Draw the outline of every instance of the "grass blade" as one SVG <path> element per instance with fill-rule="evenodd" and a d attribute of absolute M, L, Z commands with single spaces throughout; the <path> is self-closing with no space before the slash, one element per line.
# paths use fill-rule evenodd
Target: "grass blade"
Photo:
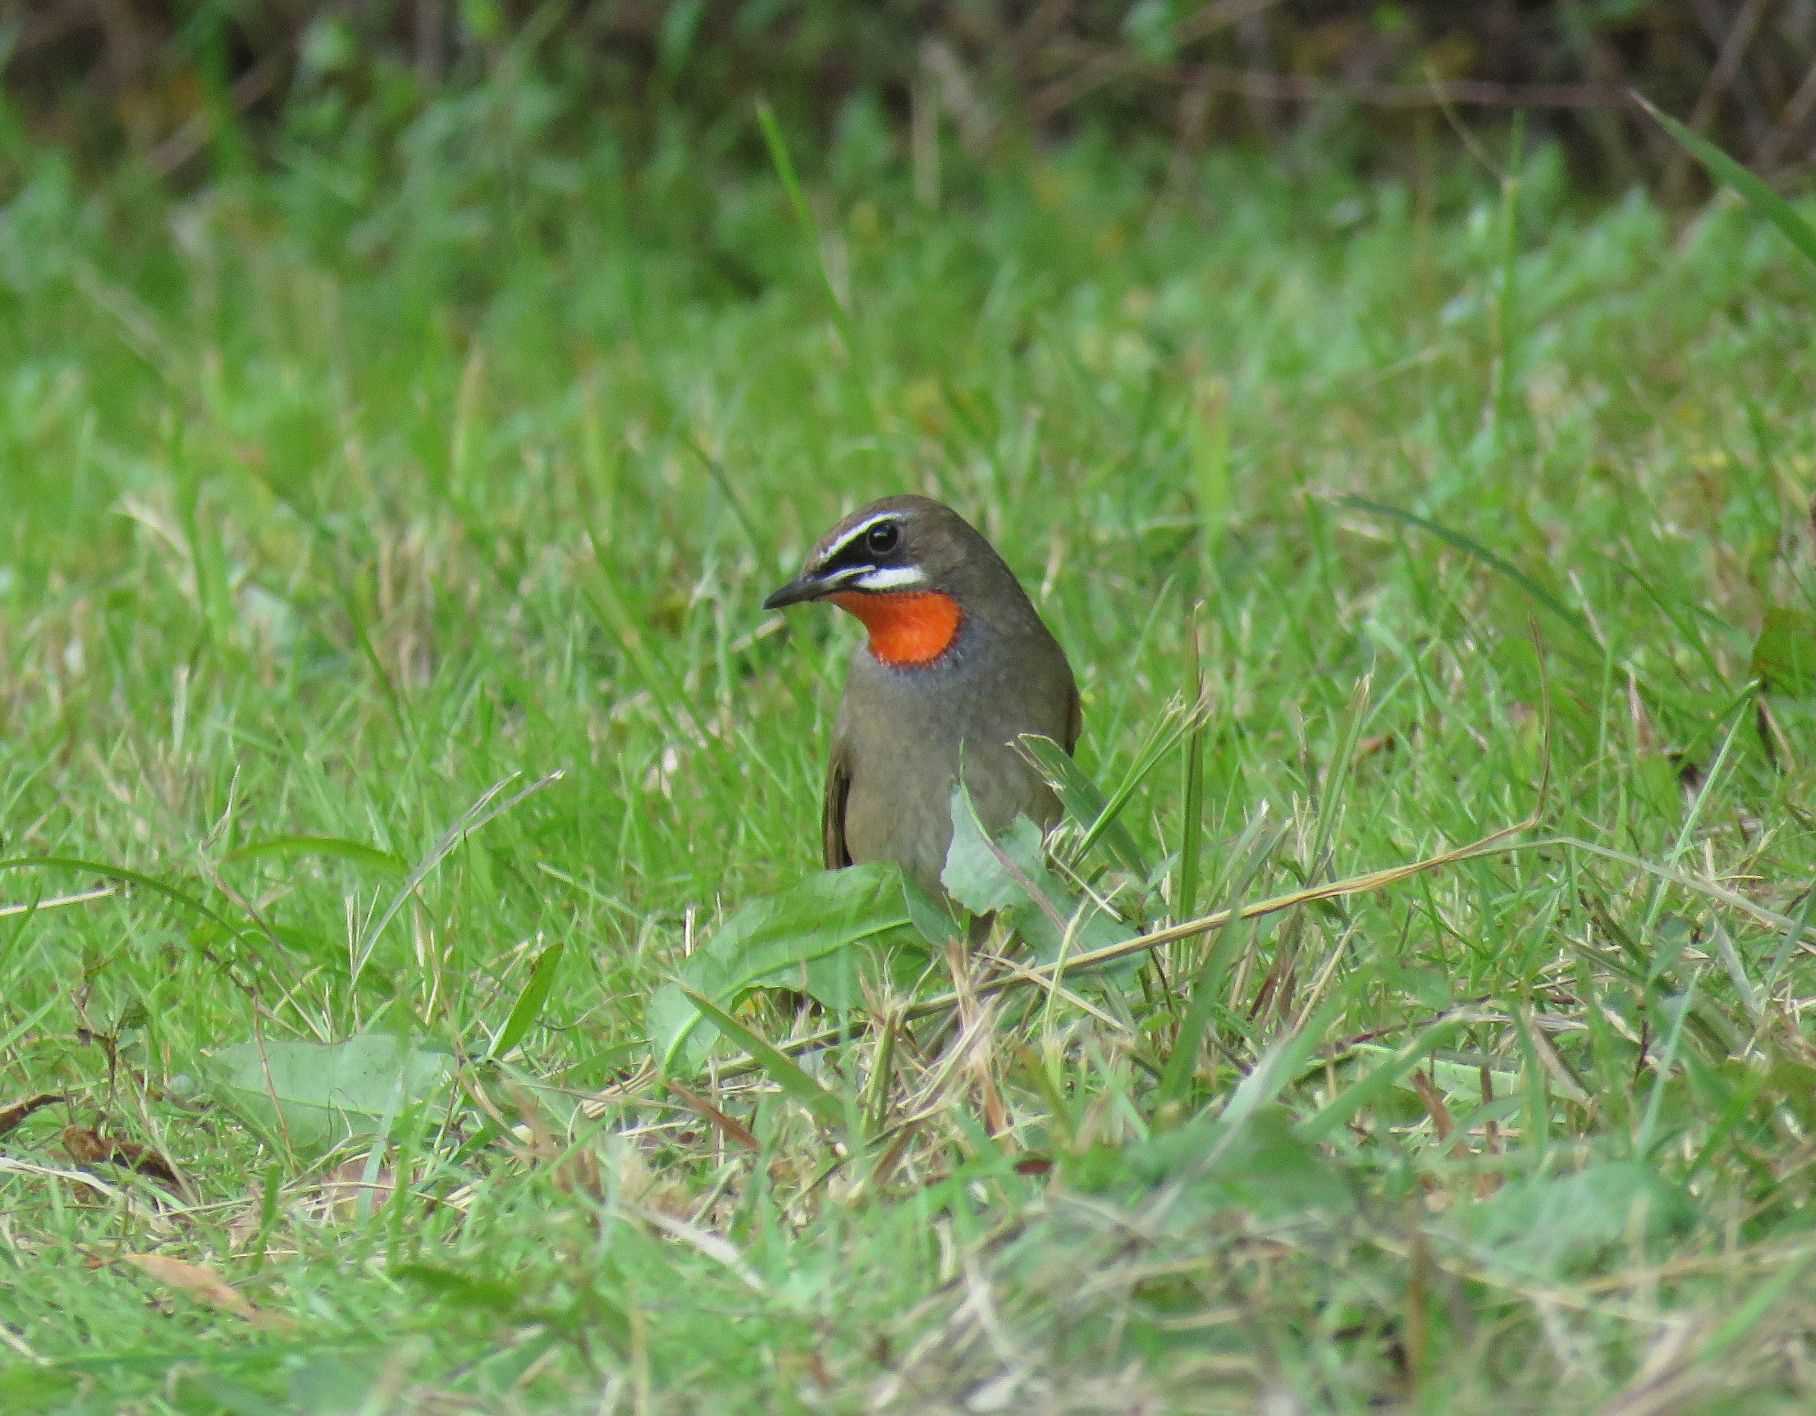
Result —
<path fill-rule="evenodd" d="M 502 802 L 496 800 L 515 778 L 516 773 L 499 781 L 480 796 L 474 803 L 435 843 L 396 892 L 384 911 L 356 944 L 351 964 L 349 983 L 356 985 L 379 936 L 426 879 L 469 833 L 476 831 L 494 818 L 510 810 L 530 796 L 561 779 L 566 773 L 558 769 L 532 783 Z"/>
<path fill-rule="evenodd" d="M 151 876 L 121 867 L 72 858 L 56 857 L 21 857 L 0 860 L 0 870 L 22 868 L 65 869 L 96 875 L 150 891 L 207 919 L 220 927 L 231 937 L 244 938 L 244 932 L 220 914 L 198 900 Z"/>
<path fill-rule="evenodd" d="M 557 941 L 539 954 L 532 968 L 530 977 L 491 1047 L 489 1055 L 494 1058 L 503 1058 L 517 1045 L 539 1017 L 553 986 L 557 970 L 565 950 L 565 941 Z"/>
<path fill-rule="evenodd" d="M 1067 813 L 1085 832 L 1084 840 L 1088 843 L 1101 839 L 1121 867 L 1142 874 L 1147 872 L 1133 838 L 1109 811 L 1107 800 L 1097 785 L 1065 750 L 1051 739 L 1037 734 L 1024 734 L 1018 740 L 1019 746 L 1048 781 L 1053 783 Z M 1086 846 L 1081 844 L 1076 857 L 1082 860 Z"/>
<path fill-rule="evenodd" d="M 1753 211 L 1778 229 L 1804 258 L 1803 271 L 1812 281 L 1816 281 L 1816 229 L 1789 202 L 1755 174 L 1712 143 L 1660 109 L 1642 96 L 1635 94 L 1636 99 L 1649 115 L 1682 147 L 1698 160 L 1715 179 L 1736 191 Z"/>
<path fill-rule="evenodd" d="M 1222 991 L 1223 980 L 1234 958 L 1254 926 L 1237 908 L 1234 918 L 1212 938 L 1194 975 L 1185 1015 L 1181 1020 L 1157 1091 L 1161 1105 L 1182 1100 L 1194 1072 L 1197 1057 Z M 1227 894 L 1239 902 L 1279 844 L 1288 828 L 1284 825 L 1268 832 L 1265 813 L 1258 812 L 1231 853 L 1240 871 Z"/>
<path fill-rule="evenodd" d="M 1296 1129 L 1302 1138 L 1313 1142 L 1324 1141 L 1359 1111 L 1384 1096 L 1424 1060 L 1428 1053 L 1468 1022 L 1469 1018 L 1452 1016 L 1431 1025 L 1421 1031 L 1372 1068 L 1354 1083 L 1341 1091 Z"/>
<path fill-rule="evenodd" d="M 1470 537 L 1415 513 L 1347 493 L 1336 498 L 1336 505 L 1418 529 L 1437 537 L 1515 583 L 1535 601 L 1593 645 L 1595 638 L 1586 620 L 1518 566 Z"/>
<path fill-rule="evenodd" d="M 1194 714 L 1185 738 L 1182 793 L 1182 816 L 1178 867 L 1171 913 L 1174 920 L 1190 918 L 1196 906 L 1202 833 L 1204 731 L 1209 713 L 1200 710 Z M 1195 616 L 1188 639 L 1189 662 L 1187 680 L 1191 701 L 1202 706 L 1205 698 L 1205 684 L 1201 666 L 1201 647 Z"/>
<path fill-rule="evenodd" d="M 233 863 L 264 858 L 291 859 L 319 856 L 333 857 L 390 874 L 403 874 L 407 869 L 405 862 L 396 855 L 357 841 L 334 837 L 302 835 L 285 835 L 247 844 L 227 852 L 222 858 L 224 862 Z"/>
<path fill-rule="evenodd" d="M 846 1120 L 846 1109 L 840 1098 L 824 1087 L 774 1045 L 744 1025 L 704 995 L 690 989 L 682 989 L 687 999 L 725 1034 L 742 1046 L 762 1071 L 789 1096 L 803 1106 L 822 1124 L 835 1129 L 842 1128 Z"/>

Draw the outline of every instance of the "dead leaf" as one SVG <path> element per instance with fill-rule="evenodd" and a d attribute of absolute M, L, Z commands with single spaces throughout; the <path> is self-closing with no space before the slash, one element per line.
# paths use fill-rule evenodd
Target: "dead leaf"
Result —
<path fill-rule="evenodd" d="M 161 1254 L 149 1253 L 128 1253 L 119 1257 L 153 1279 L 182 1292 L 194 1301 L 241 1318 L 255 1325 L 269 1329 L 294 1327 L 294 1322 L 280 1314 L 268 1313 L 258 1308 L 235 1289 L 214 1269 Z"/>
<path fill-rule="evenodd" d="M 364 1154 L 349 1158 L 326 1172 L 319 1184 L 303 1192 L 299 1198 L 302 1206 L 313 1218 L 323 1222 L 352 1222 L 384 1206 L 396 1191 L 397 1177 L 392 1166 L 380 1164 L 370 1181 L 365 1178 L 369 1160 Z"/>
<path fill-rule="evenodd" d="M 78 1164 L 98 1164 L 107 1162 L 111 1156 L 111 1148 L 97 1133 L 87 1128 L 69 1126 L 61 1133 L 61 1142 L 67 1154 Z"/>
<path fill-rule="evenodd" d="M 1631 723 L 1635 748 L 1640 754 L 1648 754 L 1653 750 L 1656 739 L 1652 718 L 1641 695 L 1635 675 L 1629 670 L 1627 677 L 1627 694 L 1629 718 Z"/>
<path fill-rule="evenodd" d="M 103 1136 L 89 1128 L 72 1125 L 64 1128 L 61 1137 L 63 1147 L 73 1160 L 82 1165 L 111 1164 L 134 1170 L 156 1180 L 176 1194 L 183 1194 L 183 1185 L 171 1164 L 155 1150 L 141 1144 L 117 1138 Z"/>
<path fill-rule="evenodd" d="M 369 1158 L 358 1154 L 322 1172 L 314 1182 L 285 1188 L 281 1207 L 285 1213 L 305 1222 L 328 1225 L 356 1223 L 391 1200 L 398 1182 L 395 1170 L 388 1164 L 379 1166 L 369 1181 L 366 1177 Z M 266 1230 L 264 1186 L 255 1184 L 249 1188 L 247 1201 L 227 1225 L 230 1250 L 241 1253 Z"/>
<path fill-rule="evenodd" d="M 1455 1129 L 1453 1120 L 1440 1092 L 1425 1073 L 1416 1070 L 1410 1074 L 1410 1081 L 1431 1118 L 1436 1136 L 1440 1144 L 1449 1140 Z M 1460 1145 L 1452 1151 L 1453 1157 L 1460 1158 L 1468 1152 Z"/>
<path fill-rule="evenodd" d="M 262 1191 L 255 1184 L 249 1191 L 250 1199 L 234 1216 L 227 1225 L 228 1244 L 230 1251 L 237 1254 L 245 1250 L 254 1238 L 258 1237 L 263 1229 L 263 1217 Z"/>

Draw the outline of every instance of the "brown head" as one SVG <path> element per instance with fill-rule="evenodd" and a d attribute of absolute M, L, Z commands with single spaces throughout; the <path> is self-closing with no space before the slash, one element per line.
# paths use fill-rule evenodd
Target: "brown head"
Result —
<path fill-rule="evenodd" d="M 813 548 L 801 573 L 764 600 L 766 610 L 824 598 L 857 617 L 869 631 L 871 653 L 882 662 L 899 668 L 935 663 L 955 641 L 967 619 L 1008 629 L 1037 618 L 1018 582 L 987 540 L 959 515 L 941 503 L 920 496 L 902 495 L 873 502 L 839 521 Z"/>

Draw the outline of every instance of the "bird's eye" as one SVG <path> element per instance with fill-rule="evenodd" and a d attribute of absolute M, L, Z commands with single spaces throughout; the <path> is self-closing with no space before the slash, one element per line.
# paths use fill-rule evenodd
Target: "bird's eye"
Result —
<path fill-rule="evenodd" d="M 866 534 L 865 540 L 868 551 L 876 555 L 886 555 L 897 547 L 900 537 L 899 529 L 895 523 L 886 521 L 872 526 Z"/>

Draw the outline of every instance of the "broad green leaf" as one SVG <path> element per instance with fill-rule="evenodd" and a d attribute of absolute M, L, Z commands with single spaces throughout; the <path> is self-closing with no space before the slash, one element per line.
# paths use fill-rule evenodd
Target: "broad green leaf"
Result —
<path fill-rule="evenodd" d="M 849 1008 L 861 1001 L 863 980 L 878 984 L 898 978 L 898 967 L 885 950 L 885 943 L 898 946 L 911 920 L 901 872 L 893 863 L 878 862 L 810 875 L 780 894 L 750 902 L 733 912 L 714 936 L 683 963 L 677 982 L 665 985 L 651 997 L 647 1017 L 652 1049 L 664 1071 L 691 1070 L 703 1063 L 718 1030 L 686 997 L 690 989 L 727 1010 L 756 987 L 794 988 L 833 1008 Z M 856 970 L 825 966 L 823 961 L 859 946 Z"/>
<path fill-rule="evenodd" d="M 1028 902 L 1027 877 L 1042 875 L 1040 830 L 1023 815 L 993 842 L 984 829 L 963 783 L 954 786 L 951 798 L 953 833 L 940 882 L 955 900 L 978 916 Z"/>
<path fill-rule="evenodd" d="M 952 896 L 976 914 L 1003 912 L 1040 962 L 1052 962 L 1063 953 L 1076 954 L 1117 943 L 1132 936 L 1129 927 L 1088 899 L 1081 898 L 1061 885 L 1044 862 L 1040 830 L 1020 815 L 1008 829 L 993 839 L 983 829 L 963 784 L 955 785 L 951 801 L 953 836 L 941 882 Z"/>
<path fill-rule="evenodd" d="M 803 961 L 798 967 L 790 967 L 786 984 L 764 983 L 758 986 L 788 986 L 805 993 L 830 1010 L 840 1012 L 862 1008 L 881 986 L 896 994 L 911 994 L 927 971 L 928 955 L 918 947 L 898 947 L 872 939 L 861 939 L 842 949 Z"/>
<path fill-rule="evenodd" d="M 1052 963 L 1063 954 L 1068 957 L 1115 945 L 1134 936 L 1134 929 L 1090 900 L 1058 889 L 1047 875 L 1042 881 L 1042 894 L 1050 910 L 1032 902 L 1011 910 L 1016 928 L 1039 963 Z M 1137 971 L 1144 960 L 1136 957 L 1100 967 L 1102 973 L 1121 976 Z"/>
<path fill-rule="evenodd" d="M 904 876 L 903 890 L 909 916 L 915 930 L 928 945 L 942 953 L 949 939 L 956 933 L 962 934 L 966 926 L 948 897 L 935 897 Z"/>
<path fill-rule="evenodd" d="M 297 1041 L 245 1042 L 221 1049 L 206 1057 L 201 1073 L 221 1102 L 257 1126 L 302 1151 L 325 1150 L 349 1138 L 377 1133 L 383 1119 L 415 1105 L 444 1103 L 450 1093 L 456 1062 L 450 1053 L 373 1032 L 328 1045 Z"/>
<path fill-rule="evenodd" d="M 1816 697 L 1816 614 L 1774 606 L 1766 611 L 1759 636 L 1753 650 L 1750 671 L 1769 691 L 1793 697 Z"/>

